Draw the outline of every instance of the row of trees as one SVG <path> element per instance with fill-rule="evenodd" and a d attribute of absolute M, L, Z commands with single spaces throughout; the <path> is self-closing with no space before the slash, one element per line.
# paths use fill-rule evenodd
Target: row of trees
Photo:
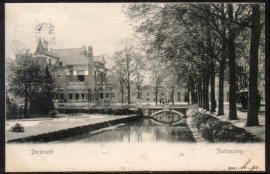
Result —
<path fill-rule="evenodd" d="M 224 81 L 228 72 L 229 92 L 229 115 L 228 119 L 232 120 L 237 119 L 236 100 L 236 91 L 243 87 L 249 87 L 249 103 L 247 121 L 246 126 L 258 125 L 258 111 L 255 107 L 258 101 L 258 73 L 258 63 L 263 62 L 264 56 L 264 36 L 262 32 L 264 33 L 264 8 L 263 4 L 224 3 L 216 4 L 168 4 L 141 3 L 143 4 L 128 4 L 123 7 L 125 13 L 135 30 L 136 37 L 140 39 L 144 51 L 148 60 L 154 60 L 159 63 L 157 66 L 158 71 L 153 74 L 158 76 L 158 72 L 168 72 L 168 75 L 172 75 L 173 79 L 177 79 L 178 85 L 182 85 L 187 87 L 191 93 L 191 97 L 197 99 L 199 105 L 207 110 L 215 111 L 214 102 L 215 104 L 215 76 L 219 75 L 219 96 L 218 115 L 224 115 Z M 155 63 L 151 62 L 152 69 L 155 69 Z M 197 94 L 193 95 L 196 88 Z M 210 109 L 209 101 L 212 103 Z M 259 55 L 259 49 L 262 50 Z M 158 77 L 154 78 L 159 81 Z"/>

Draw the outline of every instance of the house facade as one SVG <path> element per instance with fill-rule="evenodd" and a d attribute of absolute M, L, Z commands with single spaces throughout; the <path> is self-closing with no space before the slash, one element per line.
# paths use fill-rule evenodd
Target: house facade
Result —
<path fill-rule="evenodd" d="M 35 54 L 34 54 L 35 58 L 40 62 L 43 67 L 48 66 L 50 72 L 55 81 L 56 85 L 54 100 L 56 108 L 63 106 L 79 106 L 86 107 L 94 104 L 95 101 L 106 98 L 111 100 L 111 85 L 107 82 L 106 78 L 108 69 L 105 66 L 106 62 L 103 56 L 93 56 L 93 47 L 91 46 L 86 47 L 85 45 L 80 48 L 60 49 L 48 49 L 48 44 L 46 40 L 42 42 L 40 38 Z"/>

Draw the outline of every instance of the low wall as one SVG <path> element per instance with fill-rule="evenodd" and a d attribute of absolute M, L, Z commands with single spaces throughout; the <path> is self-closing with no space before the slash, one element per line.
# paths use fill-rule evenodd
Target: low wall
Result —
<path fill-rule="evenodd" d="M 107 127 L 115 125 L 122 123 L 126 123 L 130 122 L 135 121 L 141 118 L 140 116 L 134 115 L 133 116 L 107 121 L 102 122 L 93 124 L 86 125 L 70 128 L 52 132 L 41 134 L 36 135 L 27 137 L 10 140 L 7 142 L 48 142 L 55 141 L 70 137 L 78 135 Z"/>

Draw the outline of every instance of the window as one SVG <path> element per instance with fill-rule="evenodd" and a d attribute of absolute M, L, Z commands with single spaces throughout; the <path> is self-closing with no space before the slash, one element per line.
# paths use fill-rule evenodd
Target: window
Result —
<path fill-rule="evenodd" d="M 227 101 L 229 101 L 229 92 L 227 92 Z"/>
<path fill-rule="evenodd" d="M 69 94 L 69 100 L 73 100 L 73 94 Z"/>
<path fill-rule="evenodd" d="M 55 100 L 58 100 L 59 99 L 59 95 L 57 94 L 55 94 Z"/>
<path fill-rule="evenodd" d="M 177 102 L 181 102 L 181 93 L 179 91 L 177 94 Z"/>
<path fill-rule="evenodd" d="M 84 79 L 84 75 L 78 75 L 78 79 L 79 83 L 81 80 L 83 83 Z"/>
<path fill-rule="evenodd" d="M 79 93 L 76 93 L 75 95 L 75 99 L 78 100 L 79 100 Z"/>
<path fill-rule="evenodd" d="M 150 100 L 148 97 L 147 99 L 148 103 Z"/>
<path fill-rule="evenodd" d="M 81 94 L 82 98 L 82 100 L 85 100 L 84 95 L 85 94 Z"/>
<path fill-rule="evenodd" d="M 156 99 L 155 97 L 153 101 L 154 101 L 155 103 Z"/>
<path fill-rule="evenodd" d="M 64 94 L 62 93 L 60 93 L 60 100 L 64 100 Z"/>
<path fill-rule="evenodd" d="M 53 64 L 52 63 L 52 60 L 50 58 L 49 60 L 49 65 Z"/>
<path fill-rule="evenodd" d="M 188 102 L 189 98 L 187 91 L 185 94 L 185 102 Z"/>
<path fill-rule="evenodd" d="M 79 70 L 78 72 L 77 70 L 78 81 L 84 81 L 84 79 L 85 71 L 83 70 Z"/>
<path fill-rule="evenodd" d="M 59 66 L 62 66 L 62 62 L 59 62 Z"/>
<path fill-rule="evenodd" d="M 148 96 L 151 94 L 147 93 L 147 97 Z"/>

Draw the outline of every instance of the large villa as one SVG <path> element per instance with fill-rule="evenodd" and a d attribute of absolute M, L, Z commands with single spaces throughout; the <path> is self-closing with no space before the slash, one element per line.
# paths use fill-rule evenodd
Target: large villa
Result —
<path fill-rule="evenodd" d="M 38 43 L 36 51 L 34 55 L 38 60 L 44 67 L 47 65 L 51 74 L 55 80 L 57 88 L 55 90 L 54 102 L 56 107 L 67 106 L 89 106 L 95 101 L 102 99 L 114 99 L 114 95 L 112 95 L 112 88 L 107 79 L 107 74 L 108 70 L 105 66 L 106 62 L 103 56 L 93 56 L 93 50 L 92 46 L 83 46 L 80 48 L 58 49 L 49 49 L 47 41 L 45 39 L 42 44 L 41 38 Z"/>

